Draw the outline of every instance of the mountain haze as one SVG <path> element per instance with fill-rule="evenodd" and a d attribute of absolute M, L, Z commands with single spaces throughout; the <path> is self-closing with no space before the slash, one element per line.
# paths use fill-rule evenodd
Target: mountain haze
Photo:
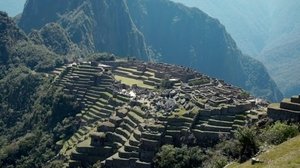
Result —
<path fill-rule="evenodd" d="M 268 69 L 270 74 L 276 82 L 285 96 L 290 96 L 300 93 L 300 87 L 299 85 L 300 81 L 300 76 L 298 72 L 300 68 L 300 15 L 299 11 L 300 7 L 300 1 L 292 0 L 283 1 L 277 0 L 273 8 L 272 17 L 272 23 L 269 38 L 264 48 L 259 55 L 258 59 L 262 61 Z"/>
<path fill-rule="evenodd" d="M 229 1 L 216 0 L 212 1 L 208 0 L 172 0 L 193 7 L 197 7 L 212 16 L 220 20 L 226 27 L 226 28 L 236 41 L 238 46 L 242 49 L 242 51 L 259 60 L 266 66 L 271 76 L 275 81 L 283 93 L 287 96 L 295 95 L 300 92 L 300 89 L 298 84 L 300 81 L 299 76 L 295 69 L 299 69 L 300 51 L 299 43 L 300 39 L 300 15 L 299 11 L 300 7 L 300 2 L 296 0 L 270 0 L 266 1 L 254 0 L 227 0 Z"/>
<path fill-rule="evenodd" d="M 214 1 L 206 0 L 172 0 L 172 1 L 181 3 L 188 6 L 192 7 L 196 7 L 203 11 L 207 13 L 211 16 L 218 19 L 226 27 L 227 31 L 231 34 L 233 38 L 237 43 L 238 47 L 245 53 L 255 57 L 263 48 L 267 40 L 268 36 L 268 28 L 271 24 L 269 12 L 269 7 L 267 1 L 255 0 L 229 0 L 225 1 L 221 0 L 212 0 Z"/>
<path fill-rule="evenodd" d="M 32 0 L 28 0 L 18 25 L 28 33 L 34 29 L 40 29 L 48 23 L 55 22 L 65 29 L 71 39 L 79 48 L 88 52 L 109 52 L 123 56 L 134 56 L 140 59 L 160 61 L 192 67 L 202 72 L 215 77 L 223 79 L 233 84 L 244 88 L 257 96 L 267 98 L 270 100 L 277 101 L 281 99 L 282 95 L 262 64 L 255 60 L 242 54 L 231 37 L 226 31 L 224 26 L 217 20 L 210 17 L 200 10 L 186 7 L 167 0 L 123 0 L 117 1 L 103 0 L 99 1 L 93 0 L 78 0 L 70 1 L 48 0 L 44 1 Z"/>
<path fill-rule="evenodd" d="M 21 13 L 22 13 L 24 5 L 26 1 L 27 0 L 0 0 L 0 11 L 4 11 L 8 13 L 9 16 L 13 17 Z"/>

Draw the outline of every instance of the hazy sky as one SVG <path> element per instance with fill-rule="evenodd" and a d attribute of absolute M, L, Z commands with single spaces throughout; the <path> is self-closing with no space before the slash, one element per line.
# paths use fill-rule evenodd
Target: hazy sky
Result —
<path fill-rule="evenodd" d="M 24 5 L 26 1 L 27 0 L 0 0 L 0 10 L 3 11 L 7 12 L 9 15 L 9 16 L 13 17 L 22 12 L 23 10 Z"/>

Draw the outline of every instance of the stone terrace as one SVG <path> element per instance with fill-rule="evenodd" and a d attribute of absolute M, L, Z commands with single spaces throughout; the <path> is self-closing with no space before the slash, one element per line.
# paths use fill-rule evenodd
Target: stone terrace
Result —
<path fill-rule="evenodd" d="M 65 93 L 74 95 L 82 105 L 83 109 L 76 117 L 82 122 L 79 129 L 69 140 L 62 140 L 57 143 L 61 148 L 60 155 L 66 159 L 65 167 L 80 167 L 100 161 L 103 166 L 113 168 L 152 167 L 152 159 L 163 144 L 170 144 L 195 143 L 199 145 L 207 145 L 216 143 L 222 136 L 231 137 L 237 128 L 250 124 L 266 116 L 265 108 L 257 104 L 252 97 L 242 97 L 244 91 L 225 82 L 199 73 L 191 69 L 179 66 L 165 64 L 147 63 L 136 61 L 117 61 L 119 62 L 87 63 L 73 64 L 53 73 L 58 76 L 54 83 L 64 88 Z M 168 89 L 161 89 L 161 82 L 166 79 L 174 84 Z M 298 106 L 282 103 L 281 108 L 294 109 Z M 296 98 L 292 98 L 291 102 L 300 101 Z"/>
<path fill-rule="evenodd" d="M 298 96 L 294 96 L 290 98 L 286 99 L 285 99 L 280 103 L 278 103 L 270 104 L 268 108 L 268 114 L 270 117 L 271 118 L 275 120 L 282 120 L 295 121 L 299 122 L 300 120 L 300 95 Z"/>

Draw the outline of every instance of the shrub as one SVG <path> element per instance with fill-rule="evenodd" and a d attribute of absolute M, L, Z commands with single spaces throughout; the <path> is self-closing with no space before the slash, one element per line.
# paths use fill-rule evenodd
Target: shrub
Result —
<path fill-rule="evenodd" d="M 208 78 L 201 78 L 199 79 L 195 79 L 188 82 L 190 83 L 187 83 L 191 86 L 200 85 L 206 84 L 210 82 L 210 79 Z"/>
<path fill-rule="evenodd" d="M 215 146 L 215 149 L 225 156 L 226 156 L 233 159 L 237 159 L 239 158 L 241 149 L 240 150 L 240 145 L 239 141 L 232 139 L 231 140 L 227 140 L 220 143 Z"/>
<path fill-rule="evenodd" d="M 238 95 L 238 98 L 244 99 L 248 99 L 250 97 L 250 93 L 249 93 L 245 91 L 244 91 Z"/>
<path fill-rule="evenodd" d="M 187 168 L 202 167 L 202 165 L 203 161 L 207 159 L 206 155 L 203 152 L 199 147 L 196 147 L 188 148 L 185 146 L 181 148 L 176 148 L 171 145 L 166 145 L 162 147 L 160 152 L 158 152 L 154 160 L 154 163 L 155 167 L 162 168 Z"/>
<path fill-rule="evenodd" d="M 221 154 L 219 153 L 215 153 L 213 154 L 212 155 L 212 156 L 204 162 L 203 167 L 208 168 L 224 168 L 227 164 L 227 158 Z"/>
<path fill-rule="evenodd" d="M 99 62 L 100 61 L 113 61 L 117 58 L 112 54 L 104 53 L 94 53 L 89 55 L 88 55 L 86 59 L 89 61 L 95 61 Z"/>
<path fill-rule="evenodd" d="M 50 164 L 43 167 L 47 168 L 59 168 L 64 167 L 63 163 L 65 163 L 61 160 L 56 160 L 50 163 L 48 163 Z"/>
<path fill-rule="evenodd" d="M 251 157 L 258 152 L 259 148 L 259 145 L 258 140 L 256 136 L 256 131 L 252 128 L 245 127 L 243 128 L 238 128 L 235 134 L 235 138 L 237 139 L 239 143 L 240 153 L 240 161 L 244 161 Z"/>
<path fill-rule="evenodd" d="M 165 78 L 167 79 L 163 79 L 161 82 L 161 88 L 168 89 L 172 88 L 173 86 L 173 84 L 169 79 Z"/>
<path fill-rule="evenodd" d="M 289 125 L 285 123 L 277 122 L 275 124 L 268 127 L 264 129 L 262 136 L 262 140 L 268 143 L 268 144 L 272 144 L 277 145 L 289 139 L 290 138 L 294 137 L 299 134 L 299 132 L 298 128 L 295 124 Z"/>

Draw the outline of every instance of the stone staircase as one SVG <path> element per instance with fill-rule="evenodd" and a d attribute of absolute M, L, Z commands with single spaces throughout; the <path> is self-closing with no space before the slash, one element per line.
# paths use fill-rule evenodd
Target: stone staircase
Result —
<path fill-rule="evenodd" d="M 119 143 L 120 147 L 117 152 L 110 157 L 105 160 L 104 162 L 106 167 L 124 167 L 124 168 L 128 167 L 128 168 L 132 167 L 139 158 L 139 147 L 142 128 L 141 130 L 140 124 L 144 122 L 143 116 L 144 117 L 143 111 L 142 113 L 138 107 L 130 109 L 129 110 L 123 119 L 120 125 L 116 129 L 114 133 L 111 133 L 118 137 L 114 139 L 114 141 Z M 123 117 L 124 113 L 120 115 Z"/>

